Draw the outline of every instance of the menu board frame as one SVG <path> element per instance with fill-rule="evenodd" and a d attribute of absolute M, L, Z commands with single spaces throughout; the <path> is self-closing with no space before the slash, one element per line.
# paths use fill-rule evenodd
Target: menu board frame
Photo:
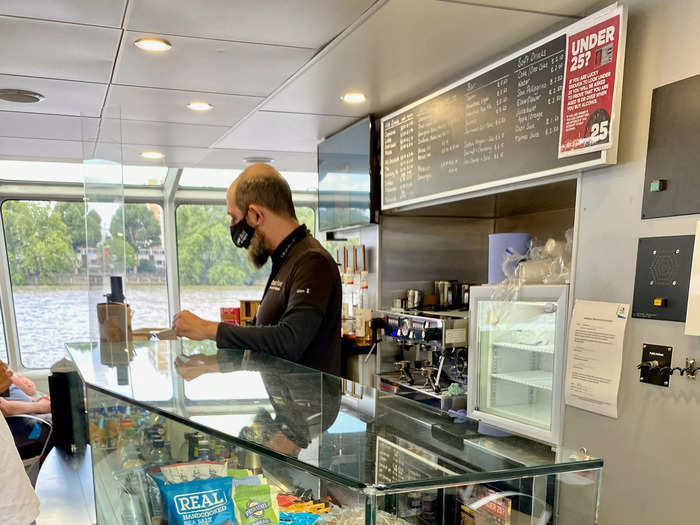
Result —
<path fill-rule="evenodd" d="M 380 149 L 381 175 L 381 210 L 388 210 L 406 207 L 417 207 L 422 203 L 433 202 L 467 194 L 538 179 L 564 173 L 569 173 L 616 163 L 617 155 L 623 71 L 624 65 L 627 16 L 627 7 L 617 2 L 508 55 L 428 95 L 381 118 L 380 123 L 381 140 Z M 618 47 L 610 124 L 610 143 L 605 149 L 597 149 L 595 158 L 546 170 L 521 174 L 469 185 L 389 203 L 385 200 L 385 128 L 386 122 L 450 91 L 484 75 L 501 66 L 562 36 L 566 36 L 565 71 L 568 71 L 569 47 L 568 36 L 576 34 L 603 21 L 620 15 Z M 559 152 L 560 131 L 552 136 Z M 553 164 L 559 160 L 556 155 L 552 159 Z M 560 113 L 563 111 L 563 92 Z M 579 151 L 581 155 L 589 151 Z M 562 79 L 562 91 L 565 85 Z"/>

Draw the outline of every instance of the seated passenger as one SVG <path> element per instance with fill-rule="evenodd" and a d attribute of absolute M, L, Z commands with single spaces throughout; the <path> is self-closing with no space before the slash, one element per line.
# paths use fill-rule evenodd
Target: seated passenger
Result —
<path fill-rule="evenodd" d="M 15 373 L 4 363 L 0 362 L 0 373 L 4 373 L 11 383 L 8 388 L 0 391 L 0 411 L 5 417 L 9 416 L 27 414 L 45 416 L 41 418 L 50 422 L 51 407 L 49 396 L 42 396 L 35 400 L 31 397 L 37 393 L 36 387 L 30 379 Z"/>
<path fill-rule="evenodd" d="M 51 405 L 49 396 L 42 396 L 35 400 L 29 396 L 36 394 L 36 387 L 30 379 L 13 373 L 5 364 L 0 361 L 0 409 L 0 413 L 5 417 L 11 417 L 7 422 L 10 429 L 16 445 L 22 459 L 29 459 L 41 455 L 51 449 L 46 444 L 50 437 L 49 428 L 30 418 L 14 418 L 9 416 L 33 415 L 51 423 Z"/>

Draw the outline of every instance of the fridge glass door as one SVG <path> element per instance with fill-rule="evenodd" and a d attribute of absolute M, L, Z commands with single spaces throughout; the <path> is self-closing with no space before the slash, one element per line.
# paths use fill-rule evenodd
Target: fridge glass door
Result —
<path fill-rule="evenodd" d="M 545 430 L 550 430 L 552 426 L 552 399 L 555 364 L 557 302 L 547 301 L 507 301 L 480 299 L 478 308 L 477 335 L 479 377 L 478 410 Z"/>

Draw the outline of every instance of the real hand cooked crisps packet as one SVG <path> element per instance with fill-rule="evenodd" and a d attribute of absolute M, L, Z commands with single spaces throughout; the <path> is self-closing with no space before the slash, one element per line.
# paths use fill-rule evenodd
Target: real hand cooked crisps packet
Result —
<path fill-rule="evenodd" d="M 199 480 L 161 486 L 161 492 L 167 513 L 169 525 L 232 525 L 236 523 L 235 517 L 234 504 L 231 497 L 232 491 L 232 478 L 227 477 Z"/>
<path fill-rule="evenodd" d="M 236 514 L 240 525 L 279 525 L 278 517 L 272 501 L 271 493 L 269 485 L 243 485 L 236 487 L 234 497 Z"/>

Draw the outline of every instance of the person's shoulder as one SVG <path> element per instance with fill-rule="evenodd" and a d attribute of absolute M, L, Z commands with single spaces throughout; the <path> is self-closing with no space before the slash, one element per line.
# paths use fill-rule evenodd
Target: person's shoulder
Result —
<path fill-rule="evenodd" d="M 306 246 L 300 252 L 297 258 L 295 266 L 321 272 L 327 272 L 331 271 L 338 274 L 338 267 L 336 262 L 327 250 L 314 238 L 309 236 L 305 242 Z"/>

